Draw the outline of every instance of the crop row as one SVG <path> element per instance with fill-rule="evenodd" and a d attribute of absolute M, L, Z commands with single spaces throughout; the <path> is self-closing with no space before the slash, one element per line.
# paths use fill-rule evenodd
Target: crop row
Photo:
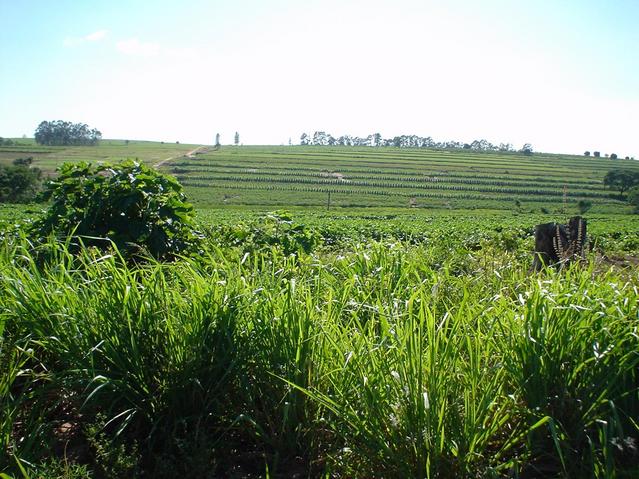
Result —
<path fill-rule="evenodd" d="M 500 199 L 508 202 L 513 199 L 513 194 L 530 195 L 524 199 L 531 202 L 547 202 L 551 199 L 560 203 L 562 194 L 558 193 L 547 195 L 526 193 L 521 191 L 506 192 L 502 190 L 491 191 L 460 189 L 462 188 L 432 188 L 438 191 L 400 191 L 393 189 L 376 188 L 372 189 L 354 189 L 352 184 L 338 188 L 333 187 L 341 183 L 334 182 L 325 184 L 327 186 L 298 186 L 300 183 L 277 184 L 264 182 L 262 183 L 242 182 L 242 184 L 235 183 L 215 184 L 200 182 L 188 179 L 182 179 L 182 185 L 190 187 L 236 189 L 243 190 L 296 191 L 318 193 L 338 193 L 356 195 L 367 194 L 374 195 L 412 197 L 419 198 L 464 199 L 469 200 Z M 572 201 L 594 197 L 591 195 L 569 194 Z M 610 202 L 610 200 L 604 197 L 604 202 Z M 459 193 L 447 193 L 454 190 Z M 477 193 L 494 193 L 492 194 L 475 194 Z"/>
<path fill-rule="evenodd" d="M 253 159 L 249 160 L 240 158 L 224 158 L 223 162 L 217 160 L 216 164 L 233 164 L 259 168 L 259 167 L 280 165 L 285 168 L 291 165 L 310 165 L 327 169 L 348 168 L 383 169 L 413 171 L 423 171 L 427 169 L 436 169 L 440 171 L 472 171 L 477 173 L 507 175 L 541 175 L 559 180 L 570 178 L 577 180 L 584 178 L 589 179 L 603 177 L 600 172 L 581 168 L 564 168 L 555 166 L 546 169 L 542 164 L 527 168 L 511 164 L 505 164 L 500 167 L 496 167 L 470 162 L 454 164 L 443 162 L 419 163 L 399 160 L 394 162 L 383 163 L 377 162 L 362 162 L 327 160 L 318 159 L 303 161 L 292 159 L 287 162 L 276 162 L 271 158 L 266 157 L 261 163 Z M 209 157 L 209 161 L 214 160 Z"/>
<path fill-rule="evenodd" d="M 602 185 L 602 181 L 589 179 L 577 180 L 562 178 L 558 179 L 548 178 L 544 172 L 536 172 L 545 176 L 526 176 L 498 174 L 485 174 L 475 171 L 453 171 L 431 170 L 412 168 L 344 168 L 329 169 L 312 166 L 285 165 L 275 166 L 263 163 L 257 164 L 217 163 L 205 163 L 194 161 L 181 161 L 172 163 L 179 168 L 188 168 L 189 173 L 193 172 L 204 173 L 215 171 L 221 171 L 227 174 L 237 170 L 245 172 L 254 173 L 258 170 L 264 170 L 278 174 L 285 174 L 285 172 L 307 172 L 328 173 L 337 172 L 351 176 L 363 173 L 368 173 L 372 175 L 384 175 L 400 177 L 412 177 L 416 175 L 424 177 L 428 175 L 449 178 L 470 179 L 521 182 L 531 182 L 557 184 L 561 186 L 566 185 Z"/>
<path fill-rule="evenodd" d="M 350 173 L 342 179 L 349 182 L 356 180 L 363 181 L 383 181 L 389 183 L 401 182 L 414 183 L 450 183 L 494 186 L 501 187 L 530 185 L 531 179 L 515 179 L 507 180 L 457 175 L 416 176 L 401 174 L 391 174 L 387 172 L 380 174 L 359 171 L 355 173 Z M 206 169 L 198 168 L 187 170 L 191 177 L 205 178 L 209 179 L 230 177 L 237 178 L 244 178 L 249 177 L 258 178 L 264 176 L 263 172 L 252 169 L 239 168 L 235 169 L 229 168 L 214 168 Z M 315 169 L 277 170 L 273 169 L 264 173 L 276 178 L 335 178 L 347 170 L 341 170 L 337 174 Z M 535 182 L 538 186 L 547 188 L 569 186 L 582 190 L 605 192 L 604 187 L 600 184 L 596 185 L 573 182 L 563 183 L 539 180 Z M 220 176 L 195 175 L 195 173 L 215 173 L 220 173 Z"/>
<path fill-rule="evenodd" d="M 262 177 L 254 175 L 249 177 L 235 176 L 220 176 L 178 177 L 180 182 L 193 181 L 206 182 L 210 185 L 217 181 L 236 182 L 265 183 L 276 184 L 280 183 L 293 184 L 316 184 L 341 185 L 393 189 L 407 189 L 414 188 L 434 190 L 467 191 L 487 193 L 515 194 L 524 195 L 564 196 L 563 190 L 558 189 L 520 188 L 503 188 L 487 186 L 483 187 L 452 184 L 441 182 L 422 182 L 407 186 L 405 183 L 398 183 L 377 181 L 345 180 L 326 178 L 290 177 Z M 591 198 L 607 198 L 609 194 L 589 191 L 567 191 L 565 196 Z"/>
<path fill-rule="evenodd" d="M 530 159 L 526 157 L 492 157 L 488 156 L 474 157 L 468 154 L 460 155 L 448 155 L 443 152 L 433 155 L 412 155 L 406 151 L 400 154 L 384 155 L 375 154 L 359 155 L 347 152 L 342 152 L 330 154 L 326 153 L 293 150 L 287 154 L 273 154 L 247 155 L 247 158 L 255 159 L 260 158 L 267 159 L 273 162 L 287 162 L 308 160 L 314 162 L 325 160 L 332 161 L 354 160 L 355 164 L 362 164 L 362 160 L 375 163 L 388 163 L 395 164 L 399 162 L 410 162 L 411 164 L 438 163 L 449 165 L 457 164 L 463 166 L 482 165 L 493 167 L 510 166 L 533 170 L 546 169 L 550 171 L 560 169 L 572 171 L 576 168 L 580 170 L 605 171 L 618 166 L 621 160 L 600 160 L 576 159 L 565 157 L 553 157 L 535 156 Z M 623 162 L 624 167 L 637 168 L 636 164 L 632 162 Z M 238 158 L 234 155 L 214 155 L 218 157 Z"/>

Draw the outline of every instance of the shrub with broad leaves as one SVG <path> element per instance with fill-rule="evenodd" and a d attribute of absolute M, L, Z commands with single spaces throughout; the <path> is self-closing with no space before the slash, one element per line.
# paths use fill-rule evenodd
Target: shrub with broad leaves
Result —
<path fill-rule="evenodd" d="M 180 254 L 184 254 L 195 248 L 201 238 L 195 228 L 193 206 L 187 202 L 181 186 L 175 178 L 158 172 L 136 161 L 128 160 L 115 165 L 104 165 L 94 166 L 88 163 L 65 163 L 58 169 L 59 175 L 47 183 L 43 199 L 53 201 L 44 216 L 33 223 L 30 232 L 43 238 L 52 235 L 63 238 L 79 237 L 85 245 L 105 246 L 113 243 L 125 257 L 142 256 L 146 253 L 157 259 L 170 259 Z"/>

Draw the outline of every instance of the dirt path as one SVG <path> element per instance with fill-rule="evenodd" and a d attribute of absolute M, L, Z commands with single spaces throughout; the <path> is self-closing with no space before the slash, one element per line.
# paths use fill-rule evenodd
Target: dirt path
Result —
<path fill-rule="evenodd" d="M 209 149 L 208 148 L 204 146 L 200 146 L 183 155 L 179 155 L 170 157 L 162 160 L 154 165 L 155 168 L 158 168 L 162 166 L 166 163 L 174 159 L 182 157 L 194 158 L 196 153 L 200 151 L 206 151 Z"/>

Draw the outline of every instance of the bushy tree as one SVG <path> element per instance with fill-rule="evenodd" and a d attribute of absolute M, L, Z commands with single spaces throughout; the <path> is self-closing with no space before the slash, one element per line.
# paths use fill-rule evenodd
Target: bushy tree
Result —
<path fill-rule="evenodd" d="M 623 169 L 616 169 L 608 172 L 604 178 L 604 185 L 610 189 L 619 191 L 621 196 L 631 188 L 639 184 L 639 172 Z"/>
<path fill-rule="evenodd" d="M 594 157 L 599 158 L 601 155 L 599 151 L 594 151 L 593 154 Z"/>
<path fill-rule="evenodd" d="M 584 156 L 590 156 L 591 152 L 590 154 L 590 151 L 585 151 L 584 154 Z"/>
<path fill-rule="evenodd" d="M 59 176 L 47 184 L 44 197 L 53 201 L 45 215 L 34 223 L 31 231 L 43 238 L 53 233 L 59 237 L 82 236 L 85 244 L 100 246 L 109 245 L 102 238 L 111 240 L 125 256 L 139 255 L 143 249 L 157 259 L 168 259 L 188 251 L 197 245 L 199 237 L 194 228 L 193 206 L 187 203 L 181 186 L 175 178 L 160 173 L 135 161 L 128 160 L 115 166 L 107 165 L 95 167 L 85 162 L 64 164 L 58 169 Z"/>
<path fill-rule="evenodd" d="M 102 137 L 101 132 L 94 128 L 92 129 L 85 124 L 81 123 L 73 123 L 59 120 L 57 121 L 44 121 L 39 124 L 34 134 L 35 140 L 38 144 L 56 146 L 79 145 L 96 145 Z"/>
<path fill-rule="evenodd" d="M 520 151 L 522 153 L 529 156 L 533 154 L 533 148 L 531 144 L 529 143 L 527 143 L 523 145 Z"/>
<path fill-rule="evenodd" d="M 30 168 L 28 163 L 15 163 L 23 160 L 16 160 L 13 165 L 4 166 L 0 165 L 0 203 L 13 203 L 28 202 L 35 199 L 40 189 L 42 181 L 42 173 L 40 169 L 36 168 Z"/>

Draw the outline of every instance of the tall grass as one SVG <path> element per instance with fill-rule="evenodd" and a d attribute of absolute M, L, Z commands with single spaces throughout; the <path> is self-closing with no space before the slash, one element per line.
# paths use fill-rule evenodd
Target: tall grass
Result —
<path fill-rule="evenodd" d="M 46 260 L 24 239 L 6 239 L 0 249 L 0 406 L 1 471 L 18 472 L 13 455 L 35 470 L 59 448 L 61 423 L 70 424 L 76 442 L 84 443 L 87 457 L 77 456 L 99 472 L 103 448 L 94 438 L 131 457 L 136 466 L 123 474 L 239 476 L 268 472 L 272 476 L 397 477 L 462 477 L 551 474 L 573 477 L 609 477 L 632 468 L 639 429 L 637 305 L 637 272 L 579 268 L 530 276 L 523 255 L 498 251 L 485 244 L 480 252 L 450 251 L 445 246 L 371 242 L 336 253 L 285 255 L 276 247 L 253 252 L 211 245 L 201 257 L 163 264 L 126 265 L 117 254 L 88 249 L 73 257 L 64 244 L 47 244 Z"/>

